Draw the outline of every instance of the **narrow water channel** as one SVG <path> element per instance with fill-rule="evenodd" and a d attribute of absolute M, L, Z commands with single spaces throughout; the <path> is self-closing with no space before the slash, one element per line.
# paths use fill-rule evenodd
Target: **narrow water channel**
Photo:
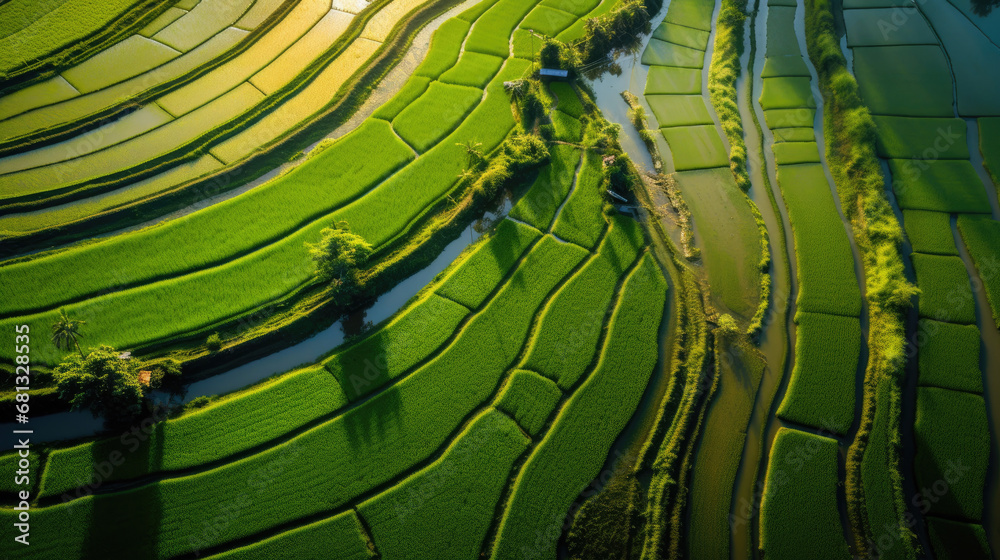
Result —
<path fill-rule="evenodd" d="M 171 405 L 184 404 L 200 396 L 221 395 L 245 388 L 267 378 L 316 361 L 344 342 L 346 337 L 353 334 L 351 327 L 368 323 L 376 325 L 388 319 L 398 311 L 439 273 L 452 263 L 466 247 L 477 240 L 490 229 L 476 228 L 476 222 L 497 223 L 511 209 L 511 199 L 507 195 L 497 213 L 488 212 L 464 230 L 462 234 L 446 246 L 436 259 L 423 269 L 413 274 L 379 297 L 368 307 L 354 312 L 313 336 L 290 347 L 224 372 L 188 385 L 181 396 L 172 396 L 155 392 L 154 399 Z M 89 412 L 64 412 L 32 418 L 30 428 L 34 430 L 33 441 L 39 443 L 78 439 L 95 435 L 103 430 L 103 421 L 93 418 Z M 11 434 L 14 424 L 6 423 L 0 425 L 4 438 L 3 443 L 14 443 Z"/>

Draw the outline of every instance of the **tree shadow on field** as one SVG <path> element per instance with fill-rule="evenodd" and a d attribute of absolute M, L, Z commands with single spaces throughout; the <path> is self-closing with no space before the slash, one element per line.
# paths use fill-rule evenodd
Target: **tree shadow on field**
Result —
<path fill-rule="evenodd" d="M 380 329 L 355 342 L 325 364 L 326 369 L 335 377 L 350 402 L 361 400 L 387 384 L 390 380 L 388 367 L 393 358 L 386 350 L 388 343 L 388 336 L 384 329 Z"/>
<path fill-rule="evenodd" d="M 136 488 L 104 494 L 94 495 L 91 499 L 89 515 L 89 527 L 81 552 L 82 559 L 105 560 L 145 560 L 158 558 L 160 524 L 162 516 L 162 507 L 159 483 L 150 483 Z M 128 430 L 131 435 L 100 441 L 92 447 L 92 460 L 98 475 L 112 468 L 116 478 L 128 479 L 159 471 L 162 465 L 163 421 L 152 426 L 140 424 Z M 137 434 L 142 434 L 143 428 L 149 429 L 150 436 L 143 442 Z"/>
<path fill-rule="evenodd" d="M 393 386 L 361 403 L 355 408 L 346 413 L 343 418 L 347 438 L 352 450 L 358 450 L 373 443 L 377 445 L 384 442 L 389 431 L 397 432 L 401 425 L 401 410 L 402 402 L 399 386 Z"/>

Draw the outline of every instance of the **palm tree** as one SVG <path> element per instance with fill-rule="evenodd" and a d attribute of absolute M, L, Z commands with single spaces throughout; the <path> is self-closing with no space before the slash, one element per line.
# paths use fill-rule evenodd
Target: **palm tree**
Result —
<path fill-rule="evenodd" d="M 481 150 L 482 143 L 471 140 L 466 141 L 468 142 L 456 144 L 464 148 L 465 148 L 467 157 L 467 164 L 473 169 L 477 168 L 484 159 L 484 155 Z"/>
<path fill-rule="evenodd" d="M 85 357 L 77 339 L 83 336 L 79 331 L 79 327 L 87 322 L 80 320 L 70 320 L 64 308 L 60 310 L 60 319 L 52 325 L 52 339 L 58 348 L 64 348 L 68 351 L 74 344 L 81 355 L 81 357 Z"/>

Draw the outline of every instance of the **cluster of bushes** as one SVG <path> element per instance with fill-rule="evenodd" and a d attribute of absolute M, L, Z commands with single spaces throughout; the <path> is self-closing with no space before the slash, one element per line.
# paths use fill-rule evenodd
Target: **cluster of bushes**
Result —
<path fill-rule="evenodd" d="M 723 0 L 718 18 L 712 60 L 709 71 L 708 86 L 711 100 L 730 145 L 729 155 L 730 167 L 737 186 L 746 194 L 751 186 L 747 166 L 747 150 L 744 138 L 744 131 L 738 105 L 737 81 L 740 74 L 740 59 L 744 50 L 744 34 L 747 0 Z M 750 207 L 759 231 L 761 247 L 760 272 L 760 300 L 756 311 L 747 328 L 747 333 L 753 335 L 760 331 L 770 301 L 771 277 L 768 273 L 771 263 L 767 227 L 756 204 L 747 197 L 746 201 Z"/>
<path fill-rule="evenodd" d="M 896 519 L 901 519 L 907 510 L 900 471 L 899 404 L 905 355 L 904 316 L 918 290 L 906 280 L 898 245 L 902 238 L 901 229 L 884 194 L 884 181 L 877 157 L 875 124 L 860 96 L 857 82 L 849 72 L 836 35 L 830 0 L 806 0 L 806 32 L 808 52 L 817 70 L 825 104 L 824 127 L 828 162 L 842 200 L 842 208 L 852 224 L 856 241 L 864 261 L 869 309 L 869 361 L 865 377 L 862 416 L 855 439 L 848 451 L 846 487 L 849 517 L 854 528 L 857 554 L 872 555 L 870 516 L 862 482 L 862 465 L 874 422 L 877 407 L 890 407 L 889 421 L 892 440 L 888 446 L 889 457 L 878 467 L 888 470 Z M 903 546 L 912 552 L 916 546 L 915 535 L 908 527 L 900 526 L 898 536 Z M 891 389 L 885 394 L 892 402 L 878 402 L 878 387 L 887 382 Z"/>
<path fill-rule="evenodd" d="M 146 397 L 149 390 L 163 388 L 172 388 L 180 378 L 181 368 L 175 360 L 169 359 L 153 363 L 147 363 L 107 346 L 101 346 L 87 354 L 72 354 L 54 369 L 53 375 L 60 397 L 69 403 L 72 410 L 90 410 L 95 416 L 100 416 L 113 425 L 126 425 L 147 411 L 151 405 Z"/>

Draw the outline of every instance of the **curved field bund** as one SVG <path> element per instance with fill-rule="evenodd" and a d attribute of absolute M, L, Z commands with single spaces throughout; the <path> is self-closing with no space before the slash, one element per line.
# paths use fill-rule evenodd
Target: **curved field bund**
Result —
<path fill-rule="evenodd" d="M 943 558 L 960 550 L 969 557 L 990 557 L 990 548 L 983 525 L 990 446 L 990 430 L 984 393 L 984 371 L 980 370 L 981 328 L 995 330 L 998 297 L 996 279 L 988 264 L 1000 251 L 994 189 L 985 173 L 977 172 L 970 158 L 971 150 L 980 149 L 987 162 L 996 157 L 990 118 L 1000 114 L 1000 100 L 989 92 L 997 87 L 1000 50 L 987 33 L 990 24 L 962 12 L 958 2 L 942 2 L 901 9 L 890 2 L 852 0 L 845 3 L 845 23 L 862 97 L 876 119 L 879 155 L 886 163 L 887 174 L 912 251 L 910 258 L 917 286 L 921 289 L 917 309 L 920 320 L 916 328 L 918 369 L 914 432 L 914 482 L 918 490 L 929 489 L 912 504 L 925 514 L 926 530 L 932 550 Z M 993 311 L 978 308 L 971 286 L 983 286 Z M 892 513 L 869 509 L 873 528 L 888 522 Z M 894 436 L 875 429 L 871 442 L 891 446 Z M 976 267 L 962 260 L 956 243 L 964 243 Z M 968 141 L 967 132 L 979 126 L 980 147 Z M 866 472 L 875 471 L 878 457 L 866 458 Z M 890 557 L 905 557 L 897 546 Z M 960 478 L 954 474 L 956 464 L 964 470 Z M 948 485 L 945 495 L 939 497 L 941 483 Z M 875 481 L 875 474 L 866 474 L 866 483 Z M 878 25 L 893 16 L 892 26 Z"/>
<path fill-rule="evenodd" d="M 817 104 L 812 88 L 812 76 L 794 29 L 797 10 L 803 9 L 794 2 L 771 0 L 767 6 L 765 61 L 761 71 L 763 85 L 758 101 L 774 140 L 772 145 L 778 186 L 791 224 L 798 281 L 794 367 L 775 415 L 783 422 L 771 445 L 760 506 L 759 549 L 769 558 L 796 558 L 805 555 L 827 558 L 847 558 L 850 554 L 838 503 L 842 492 L 840 442 L 833 437 L 848 435 L 855 421 L 857 372 L 862 370 L 862 297 L 858 279 L 864 272 L 856 267 L 850 239 L 816 142 L 823 130 L 814 130 Z"/>
<path fill-rule="evenodd" d="M 656 339 L 666 297 L 666 281 L 646 251 L 641 230 L 630 218 L 613 218 L 591 251 L 530 227 L 506 220 L 492 238 L 470 251 L 396 318 L 364 339 L 324 360 L 333 369 L 369 356 L 392 356 L 383 385 L 352 406 L 343 379 L 315 366 L 296 371 L 161 424 L 142 449 L 127 453 L 125 463 L 96 495 L 81 495 L 73 483 L 90 475 L 104 452 L 126 451 L 118 438 L 50 452 L 40 493 L 47 505 L 36 511 L 39 525 L 53 528 L 46 545 L 30 550 L 38 558 L 62 553 L 87 558 L 126 553 L 131 557 L 172 557 L 195 552 L 212 557 L 289 557 L 325 541 L 346 557 L 469 558 L 483 550 L 499 558 L 562 518 L 574 499 L 598 473 L 611 444 L 636 407 L 657 359 Z M 599 324 L 570 348 L 545 342 L 596 320 Z M 222 513 L 233 516 L 221 531 L 201 531 L 202 522 Z M 468 270 L 495 269 L 493 286 L 470 282 L 481 277 Z M 433 327 L 443 335 L 432 340 L 408 321 Z M 463 292 L 472 309 L 447 298 Z M 498 528 L 489 525 L 495 510 L 504 512 Z M 554 553 L 554 539 L 539 551 L 543 557 Z M 129 526 L 128 539 L 107 528 Z M 516 463 L 520 473 L 506 486 Z M 273 411 L 284 427 L 272 426 Z M 315 397 L 302 402 L 303 390 Z"/>
<path fill-rule="evenodd" d="M 761 250 L 757 225 L 749 199 L 742 193 L 730 171 L 728 149 L 718 125 L 704 85 L 708 70 L 704 65 L 713 23 L 712 18 L 715 2 L 704 0 L 677 0 L 670 3 L 664 20 L 655 30 L 641 56 L 641 63 L 649 67 L 644 98 L 653 119 L 652 124 L 658 131 L 656 138 L 662 152 L 671 154 L 666 171 L 672 172 L 694 219 L 696 235 L 704 249 L 702 255 L 713 298 L 720 309 L 746 321 L 755 315 L 760 299 Z M 714 216 L 730 216 L 730 220 L 718 221 Z"/>
<path fill-rule="evenodd" d="M 634 414 L 657 364 L 668 286 L 637 221 L 604 212 L 601 157 L 572 144 L 553 144 L 551 160 L 496 230 L 466 252 L 389 321 L 319 361 L 161 422 L 144 441 L 115 437 L 49 450 L 42 465 L 35 535 L 28 557 L 123 558 L 302 558 L 320 551 L 337 558 L 507 558 L 529 540 L 541 556 L 554 556 L 557 538 L 536 542 L 534 536 L 566 523 L 581 492 L 598 476 L 614 442 Z M 343 219 L 380 249 L 400 239 L 426 210 L 451 193 L 465 161 L 464 143 L 481 142 L 484 154 L 494 151 L 515 125 L 502 82 L 522 77 L 531 63 L 509 55 L 510 39 L 516 27 L 549 22 L 554 33 L 575 23 L 577 16 L 555 20 L 529 0 L 482 2 L 441 28 L 425 61 L 399 94 L 354 131 L 314 152 L 291 171 L 241 195 L 162 225 L 5 264 L 1 290 L 10 295 L 3 322 L 31 321 L 39 330 L 58 306 L 89 321 L 88 337 L 130 348 L 203 327 L 282 296 L 311 281 L 312 268 L 303 245 L 333 221 Z M 560 141 L 580 140 L 583 105 L 571 86 L 552 89 Z M 77 289 L 64 282 L 29 301 L 21 281 L 46 277 L 67 265 L 80 271 Z M 263 91 L 251 78 L 222 97 L 242 92 Z M 125 458 L 112 472 L 102 474 L 104 455 Z M 130 319 L 140 308 L 161 316 Z M 191 308 L 191 322 L 169 310 Z M 10 522 L 16 511 L 0 507 L 0 516 Z M 50 350 L 46 360 L 55 363 L 61 354 Z M 576 6 L 585 15 L 600 6 Z"/>
<path fill-rule="evenodd" d="M 497 147 L 514 125 L 502 81 L 521 77 L 529 62 L 509 57 L 469 113 L 436 114 L 440 138 L 434 147 L 419 155 L 397 134 L 397 122 L 403 123 L 433 100 L 431 96 L 418 96 L 391 124 L 374 116 L 356 130 L 314 154 L 290 172 L 240 196 L 154 228 L 110 238 L 103 242 L 42 256 L 7 267 L 3 291 L 16 294 L 22 278 L 46 276 L 67 265 L 76 268 L 81 275 L 78 289 L 54 285 L 36 300 L 0 312 L 11 318 L 28 312 L 44 323 L 49 312 L 69 303 L 68 310 L 90 317 L 89 324 L 105 326 L 93 336 L 122 347 L 134 347 L 206 327 L 286 295 L 310 280 L 312 273 L 304 242 L 318 237 L 318 231 L 334 221 L 347 220 L 355 231 L 380 248 L 402 235 L 423 210 L 447 196 L 464 166 L 464 149 L 456 144 L 478 140 L 486 153 Z M 198 310 L 185 321 L 173 324 L 132 315 L 110 299 L 147 306 L 159 302 L 162 311 L 186 306 Z M 518 10 L 507 16 L 513 27 L 531 6 L 522 1 Z M 51 362 L 58 358 L 52 349 L 39 359 Z M 207 291 L 226 294 L 225 298 L 206 298 Z M 304 188 L 322 179 L 323 189 Z M 462 57 L 480 54 L 466 49 Z M 506 3 L 493 9 L 506 10 Z M 441 87 L 455 89 L 442 81 Z"/>

